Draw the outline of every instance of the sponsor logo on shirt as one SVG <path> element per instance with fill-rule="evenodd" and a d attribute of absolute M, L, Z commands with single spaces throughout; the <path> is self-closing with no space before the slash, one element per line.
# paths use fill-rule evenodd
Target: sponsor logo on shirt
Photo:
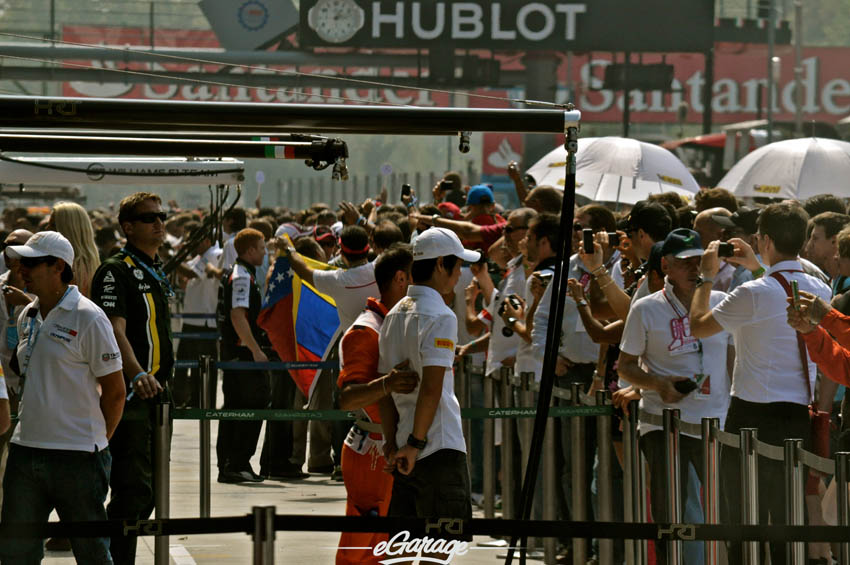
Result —
<path fill-rule="evenodd" d="M 105 295 L 101 295 L 101 299 L 104 300 L 117 300 L 117 296 L 116 295 L 104 294 Z"/>
<path fill-rule="evenodd" d="M 120 353 L 116 352 L 112 353 L 104 353 L 101 358 L 103 362 L 105 362 L 117 359 L 120 357 Z"/>
<path fill-rule="evenodd" d="M 105 308 L 114 308 L 116 305 L 117 304 L 113 301 L 104 301 L 101 305 Z"/>
<path fill-rule="evenodd" d="M 148 283 L 140 283 L 138 286 L 138 290 L 142 292 L 148 291 L 152 288 L 151 287 Z"/>
<path fill-rule="evenodd" d="M 107 271 L 106 275 L 104 277 L 103 282 L 106 283 L 114 283 L 115 279 L 112 272 L 111 271 Z"/>
<path fill-rule="evenodd" d="M 73 337 L 77 336 L 77 331 L 73 329 L 62 326 L 58 324 L 57 324 L 55 325 L 54 326 L 55 330 L 62 333 L 68 334 Z"/>
<path fill-rule="evenodd" d="M 135 269 L 133 270 L 133 274 L 138 280 L 142 280 L 144 277 L 144 276 L 143 272 L 139 269 Z"/>
<path fill-rule="evenodd" d="M 104 285 L 102 289 L 103 292 L 110 292 L 108 293 L 114 292 L 115 287 L 114 284 L 110 284 L 108 285 Z"/>
<path fill-rule="evenodd" d="M 49 334 L 50 337 L 63 341 L 70 344 L 71 338 L 61 334 L 55 331 L 50 331 Z"/>
<path fill-rule="evenodd" d="M 443 338 L 435 338 L 435 347 L 448 349 L 454 351 L 454 343 L 452 340 Z"/>

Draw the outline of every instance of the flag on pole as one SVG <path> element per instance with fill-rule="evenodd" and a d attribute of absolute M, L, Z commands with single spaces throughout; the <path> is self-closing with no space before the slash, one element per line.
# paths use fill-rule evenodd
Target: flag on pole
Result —
<path fill-rule="evenodd" d="M 279 255 L 275 261 L 258 319 L 258 325 L 265 330 L 273 347 L 283 361 L 320 361 L 325 358 L 333 344 L 339 325 L 339 320 L 335 304 L 331 297 L 321 293 L 308 283 L 297 276 L 291 268 L 289 259 Z M 317 369 L 299 369 L 288 371 L 305 397 L 309 399 L 315 386 Z M 329 265 L 304 257 L 303 259 L 312 269 L 331 270 Z"/>

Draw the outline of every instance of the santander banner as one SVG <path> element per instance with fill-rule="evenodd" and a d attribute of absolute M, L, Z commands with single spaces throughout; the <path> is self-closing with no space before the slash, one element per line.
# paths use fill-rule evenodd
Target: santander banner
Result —
<path fill-rule="evenodd" d="M 451 103 L 447 94 L 406 89 L 348 87 L 342 81 L 339 88 L 256 88 L 214 85 L 133 84 L 120 82 L 120 74 L 116 72 L 116 83 L 67 82 L 63 86 L 63 96 L 117 97 L 155 99 L 298 103 L 354 103 L 383 102 L 424 106 L 447 106 Z M 712 106 L 714 123 L 721 124 L 754 119 L 758 113 L 767 74 L 767 56 L 765 47 L 760 45 L 718 44 L 716 48 Z M 834 122 L 850 114 L 850 77 L 846 63 L 850 58 L 850 48 L 806 48 L 803 52 L 803 119 Z M 677 110 L 684 101 L 688 105 L 687 122 L 700 123 L 703 110 L 702 91 L 705 87 L 704 58 L 698 54 L 668 54 L 666 62 L 675 66 L 674 92 L 631 92 L 631 121 L 645 123 L 677 122 Z M 557 102 L 566 102 L 571 90 L 586 122 L 617 122 L 622 120 L 623 93 L 601 90 L 604 67 L 613 62 L 609 53 L 575 55 L 569 63 L 562 54 L 558 74 Z M 145 46 L 149 39 L 142 29 L 89 26 L 64 26 L 63 40 L 91 44 Z M 777 120 L 792 120 L 794 113 L 794 61 L 792 48 L 786 46 L 776 49 L 783 62 L 772 109 Z M 212 31 L 182 30 L 158 30 L 155 39 L 157 47 L 212 48 L 220 46 Z M 98 68 L 130 69 L 140 71 L 217 71 L 218 66 L 163 59 L 161 63 L 124 63 L 93 61 L 74 61 Z M 345 74 L 391 82 L 393 78 L 414 75 L 415 69 L 391 69 L 383 67 L 336 68 L 298 67 L 297 71 L 329 75 Z M 295 67 L 236 69 L 233 74 L 246 73 L 269 74 L 281 71 L 296 71 Z M 525 97 L 521 89 L 499 90 L 477 90 L 490 96 Z M 521 56 L 503 60 L 504 70 L 522 70 Z M 509 106 L 492 100 L 482 100 L 469 96 L 469 106 Z M 659 55 L 646 55 L 645 63 L 660 63 Z M 227 74 L 218 74 L 212 80 L 227 83 Z"/>

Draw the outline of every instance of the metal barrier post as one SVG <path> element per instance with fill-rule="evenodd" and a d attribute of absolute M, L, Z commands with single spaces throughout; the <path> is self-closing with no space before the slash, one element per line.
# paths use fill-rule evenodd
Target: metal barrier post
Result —
<path fill-rule="evenodd" d="M 668 520 L 672 523 L 682 523 L 681 485 L 680 458 L 679 409 L 664 408 L 663 413 L 663 428 L 665 439 L 665 463 L 667 474 L 667 508 Z M 667 544 L 668 556 L 667 560 L 669 565 L 682 565 L 682 552 L 683 548 L 681 540 L 669 540 Z"/>
<path fill-rule="evenodd" d="M 199 422 L 200 430 L 199 436 L 200 480 L 200 517 L 209 518 L 211 514 L 211 422 L 202 418 Z M 200 387 L 199 396 L 200 408 L 206 410 L 214 408 L 211 404 L 212 395 L 210 390 L 215 367 L 213 357 L 204 355 L 200 357 L 199 371 L 200 375 Z"/>
<path fill-rule="evenodd" d="M 523 482 L 525 478 L 524 474 L 527 468 L 527 463 L 530 452 L 530 447 L 533 434 L 533 419 L 527 418 L 522 418 L 520 426 L 523 440 L 522 443 L 522 463 Z M 519 375 L 521 380 L 520 399 L 521 407 L 531 407 L 535 406 L 532 387 L 534 382 L 534 372 L 523 372 Z"/>
<path fill-rule="evenodd" d="M 610 415 L 598 415 L 597 420 L 598 455 L 597 490 L 598 495 L 599 521 L 614 521 L 612 490 L 612 450 L 613 446 L 611 437 L 612 419 Z M 613 565 L 614 556 L 613 551 L 613 540 L 608 538 L 598 539 L 599 549 L 599 565 Z M 608 404 L 608 392 L 600 389 L 596 394 L 596 406 L 603 406 Z"/>
<path fill-rule="evenodd" d="M 850 482 L 850 453 L 844 452 L 840 452 L 836 454 L 836 473 L 835 477 L 837 492 L 837 525 L 845 527 L 850 526 L 850 504 L 848 504 L 848 482 Z M 839 542 L 839 565 L 850 565 L 850 543 L 844 542 Z"/>
<path fill-rule="evenodd" d="M 502 486 L 502 517 L 507 519 L 514 518 L 514 484 L 515 480 L 514 473 L 514 437 L 513 430 L 514 420 L 510 418 L 503 418 L 502 423 L 502 445 L 501 454 Z M 509 408 L 513 406 L 513 391 L 512 382 L 513 370 L 507 366 L 500 369 L 502 388 L 501 392 L 502 408 Z"/>
<path fill-rule="evenodd" d="M 159 520 L 168 518 L 170 513 L 169 509 L 170 493 L 170 475 L 169 471 L 171 426 L 170 413 L 170 405 L 166 403 L 156 405 L 156 426 L 154 431 L 155 469 L 154 486 L 155 519 Z M 155 537 L 155 565 L 169 565 L 169 537 L 160 535 Z"/>
<path fill-rule="evenodd" d="M 626 466 L 630 469 L 631 511 L 632 522 L 641 523 L 645 521 L 646 513 L 646 492 L 645 488 L 643 464 L 639 446 L 638 422 L 639 418 L 639 401 L 634 400 L 629 403 L 629 414 L 626 420 L 626 427 L 630 449 Z M 633 546 L 633 564 L 638 565 L 644 565 L 648 562 L 647 545 L 645 541 L 636 539 L 626 545 Z"/>
<path fill-rule="evenodd" d="M 276 509 L 273 505 L 264 507 L 254 506 L 252 510 L 254 521 L 254 529 L 252 534 L 253 542 L 253 565 L 274 565 L 274 543 L 275 535 L 274 522 Z"/>
<path fill-rule="evenodd" d="M 756 447 L 757 429 L 753 428 L 744 428 L 740 430 L 741 474 L 741 489 L 743 501 L 741 506 L 742 516 L 742 525 L 757 525 L 759 520 L 758 511 L 758 455 Z M 744 565 L 758 565 L 759 561 L 760 550 L 758 541 L 743 542 L 742 554 Z"/>
<path fill-rule="evenodd" d="M 719 493 L 720 469 L 719 465 L 720 457 L 720 446 L 716 432 L 719 428 L 719 418 L 702 418 L 702 426 L 704 473 L 705 480 L 703 486 L 705 505 L 704 515 L 706 524 L 719 524 L 719 506 L 720 502 Z M 705 558 L 705 565 L 719 565 L 719 540 L 706 540 L 704 544 Z"/>
<path fill-rule="evenodd" d="M 543 520 L 557 520 L 557 484 L 555 459 L 556 453 L 555 430 L 556 420 L 550 416 L 547 420 L 543 448 Z M 557 539 L 553 537 L 543 538 L 544 564 L 555 563 L 557 552 Z"/>
<path fill-rule="evenodd" d="M 494 518 L 495 514 L 495 421 L 491 418 L 486 418 L 483 423 L 483 474 L 484 516 L 489 519 Z M 484 395 L 484 406 L 488 408 L 494 408 L 494 379 L 489 375 L 484 375 L 483 379 Z"/>
<path fill-rule="evenodd" d="M 572 517 L 574 521 L 587 521 L 586 510 L 585 442 L 585 427 L 583 418 L 579 416 L 570 416 L 571 451 Z M 573 565 L 585 565 L 587 560 L 587 540 L 583 538 L 572 538 Z M 580 393 L 583 383 L 571 383 L 571 402 L 573 406 L 581 406 Z"/>
<path fill-rule="evenodd" d="M 623 449 L 622 461 L 623 479 L 624 509 L 624 521 L 628 523 L 635 522 L 633 511 L 633 505 L 632 478 L 634 473 L 632 452 L 633 448 L 631 423 L 629 417 L 624 417 L 622 421 L 623 435 L 622 433 Z M 624 542 L 624 554 L 626 565 L 635 565 L 634 540 L 626 539 Z"/>
<path fill-rule="evenodd" d="M 785 481 L 786 509 L 786 524 L 791 525 L 805 525 L 805 478 L 808 474 L 798 456 L 798 450 L 802 450 L 803 444 L 802 439 L 785 439 L 784 446 Z M 805 565 L 805 542 L 790 542 L 785 545 L 790 565 Z"/>
<path fill-rule="evenodd" d="M 471 357 L 465 356 L 460 359 L 458 375 L 455 388 L 461 408 L 469 408 L 471 405 L 470 399 Z M 467 460 L 471 461 L 473 456 L 471 443 L 470 439 L 471 435 L 471 420 L 467 419 L 462 419 L 462 431 L 467 449 Z"/>

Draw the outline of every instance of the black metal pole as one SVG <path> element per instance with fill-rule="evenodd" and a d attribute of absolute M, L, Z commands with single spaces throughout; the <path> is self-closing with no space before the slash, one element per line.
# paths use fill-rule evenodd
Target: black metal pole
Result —
<path fill-rule="evenodd" d="M 550 283 L 552 291 L 542 374 L 532 440 L 521 494 L 519 515 L 522 520 L 530 519 L 533 498 L 554 382 L 554 376 L 565 304 L 568 272 L 568 262 L 571 255 L 572 231 L 574 215 L 576 180 L 576 163 L 577 143 L 581 114 L 573 105 L 568 105 L 568 111 L 564 113 L 565 145 L 567 157 L 564 194 L 561 212 L 558 243 L 556 247 L 556 260 L 554 277 Z M 518 539 L 517 535 L 512 537 L 506 560 L 507 565 L 511 565 Z"/>
<path fill-rule="evenodd" d="M 625 54 L 624 69 L 623 120 L 623 137 L 629 138 L 630 128 L 630 110 L 630 59 L 631 53 L 627 51 Z"/>
<path fill-rule="evenodd" d="M 8 134 L 0 133 L 0 150 L 16 152 L 68 153 L 70 148 L 77 154 L 115 155 L 209 157 L 220 156 L 239 158 L 310 159 L 334 162 L 335 158 L 347 157 L 347 147 L 342 140 L 309 141 L 299 142 L 256 141 L 225 139 L 187 139 L 112 137 L 108 136 Z"/>
<path fill-rule="evenodd" d="M 703 104 L 702 129 L 702 134 L 707 134 L 711 133 L 713 117 L 712 101 L 712 97 L 714 78 L 714 49 L 713 47 L 704 52 L 705 60 L 705 78 L 704 89 L 702 93 Z"/>
<path fill-rule="evenodd" d="M 541 109 L 424 108 L 420 107 L 337 105 L 276 104 L 115 99 L 0 96 L 0 112 L 5 127 L 33 128 L 87 128 L 216 131 L 259 131 L 295 133 L 370 133 L 412 135 L 455 135 L 460 131 L 500 132 L 561 133 L 560 125 L 564 110 Z"/>

